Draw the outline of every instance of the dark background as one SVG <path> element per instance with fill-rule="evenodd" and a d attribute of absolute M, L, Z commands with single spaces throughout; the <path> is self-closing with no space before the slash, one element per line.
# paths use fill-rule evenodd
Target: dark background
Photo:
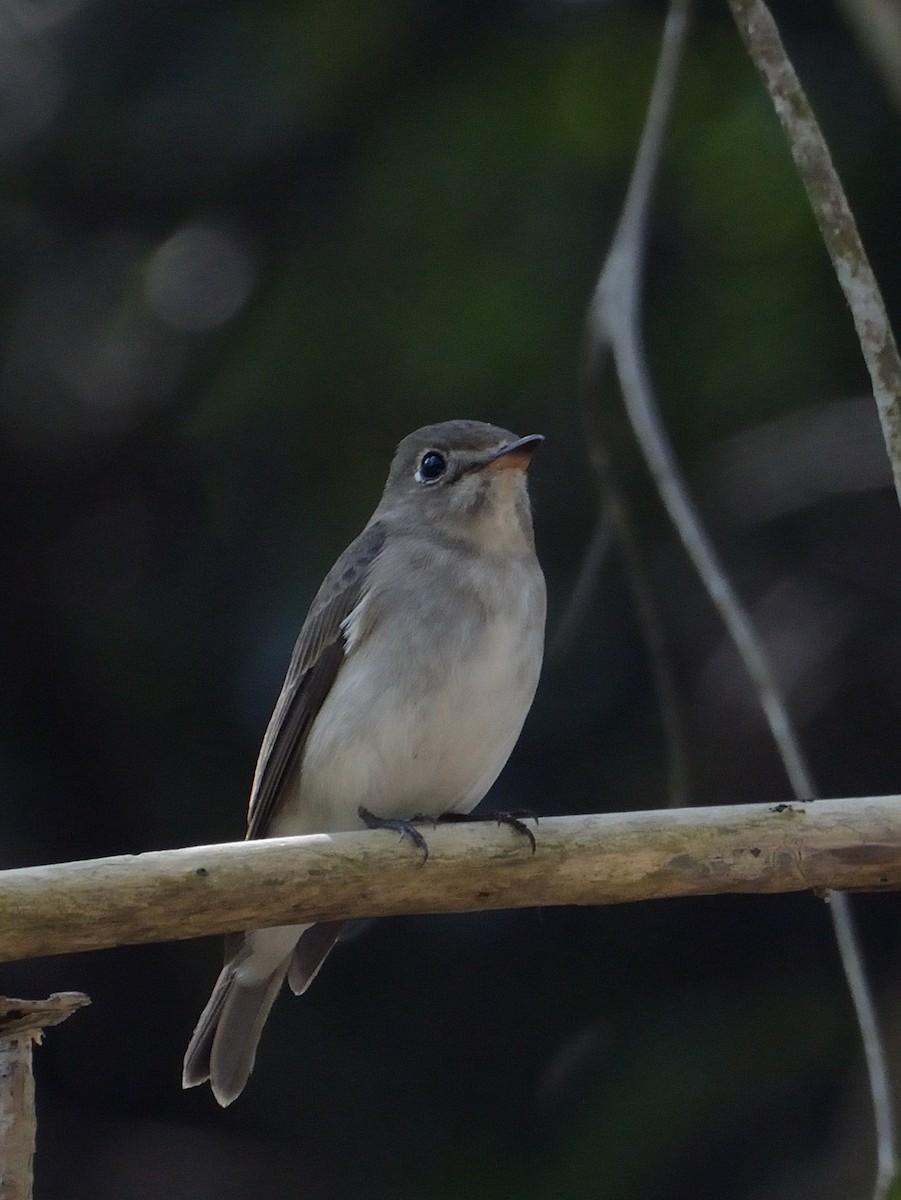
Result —
<path fill-rule="evenodd" d="M 0 504 L 3 556 L 0 741 L 2 862 L 13 866 L 240 838 L 255 754 L 306 606 L 324 572 L 374 508 L 395 442 L 418 424 L 465 415 L 548 436 L 532 475 L 538 547 L 549 581 L 552 629 L 572 586 L 595 512 L 574 387 L 582 316 L 623 195 L 658 46 L 663 11 L 657 4 L 172 0 L 126 5 L 100 0 L 6 0 L 0 22 Z M 236 1197 L 739 1198 L 866 1196 L 874 1164 L 859 1042 L 822 901 L 778 895 L 382 922 L 334 954 L 308 997 L 277 1003 L 248 1092 L 223 1113 L 205 1090 L 180 1092 L 180 1057 L 219 966 L 219 941 L 187 942 L 2 966 L 0 990 L 15 996 L 83 988 L 94 1000 L 38 1051 L 39 1199 Z M 901 522 L 854 333 L 773 115 L 722 5 L 709 3 L 697 17 L 651 222 L 646 308 L 650 363 L 676 448 L 730 570 L 771 648 L 823 793 L 847 796 L 898 790 L 901 773 Z M 610 558 L 574 653 L 548 665 L 523 737 L 490 802 L 550 813 L 654 807 L 666 801 L 661 736 L 646 659 L 616 556 Z M 613 449 L 631 492 L 685 702 L 694 803 L 786 799 L 788 790 L 741 669 L 670 532 L 615 409 Z M 901 309 L 899 113 L 849 28 L 829 6 L 784 4 L 775 10 L 829 139 L 891 312 Z M 901 902 L 887 895 L 853 902 L 899 1079 L 901 1075 Z"/>

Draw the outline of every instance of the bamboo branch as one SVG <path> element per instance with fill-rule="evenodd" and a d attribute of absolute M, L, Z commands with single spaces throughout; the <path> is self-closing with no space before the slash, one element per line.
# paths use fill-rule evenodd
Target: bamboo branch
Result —
<path fill-rule="evenodd" d="M 268 925 L 396 914 L 464 912 L 543 905 L 598 905 L 677 896 L 835 889 L 880 890 L 901 888 L 901 796 L 784 804 L 760 804 L 555 818 L 540 821 L 535 855 L 524 837 L 510 829 L 481 823 L 425 830 L 430 852 L 425 863 L 417 850 L 386 831 L 348 832 L 215 845 L 28 868 L 0 872 L 0 961 L 205 935 Z"/>

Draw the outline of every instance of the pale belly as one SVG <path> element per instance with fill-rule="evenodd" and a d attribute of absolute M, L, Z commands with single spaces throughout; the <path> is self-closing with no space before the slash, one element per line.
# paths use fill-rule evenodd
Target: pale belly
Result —
<path fill-rule="evenodd" d="M 541 661 L 542 628 L 524 629 L 521 622 L 494 622 L 470 653 L 445 663 L 421 660 L 410 647 L 406 661 L 395 662 L 387 680 L 378 648 L 354 652 L 343 666 L 316 721 L 306 748 L 298 795 L 284 806 L 269 832 L 273 835 L 359 828 L 358 806 L 362 805 L 382 817 L 405 817 L 420 813 L 468 812 L 482 799 L 507 762 L 535 693 Z"/>

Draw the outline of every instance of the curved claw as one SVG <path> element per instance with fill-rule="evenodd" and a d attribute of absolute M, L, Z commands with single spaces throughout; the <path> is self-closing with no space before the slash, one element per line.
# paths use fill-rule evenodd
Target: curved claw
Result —
<path fill-rule="evenodd" d="M 530 841 L 532 855 L 536 854 L 537 848 L 536 838 L 533 833 L 524 822 L 523 816 L 534 819 L 537 826 L 538 818 L 534 813 L 526 813 L 523 809 L 516 812 L 500 812 L 485 815 L 496 819 L 498 826 L 506 825 L 523 835 Z"/>
<path fill-rule="evenodd" d="M 422 866 L 426 862 L 429 856 L 428 845 L 423 835 L 415 826 L 414 822 L 417 818 L 404 819 L 379 817 L 361 805 L 358 809 L 358 814 L 368 829 L 390 829 L 398 833 L 400 840 L 407 836 L 422 854 Z"/>
<path fill-rule="evenodd" d="M 530 810 L 521 809 L 507 812 L 499 811 L 463 814 L 459 813 L 447 813 L 438 818 L 439 822 L 450 823 L 494 821 L 499 825 L 506 825 L 523 835 L 529 840 L 533 855 L 537 850 L 537 845 L 535 837 L 531 830 L 524 824 L 525 820 L 534 820 L 537 826 L 539 822 L 537 814 Z"/>

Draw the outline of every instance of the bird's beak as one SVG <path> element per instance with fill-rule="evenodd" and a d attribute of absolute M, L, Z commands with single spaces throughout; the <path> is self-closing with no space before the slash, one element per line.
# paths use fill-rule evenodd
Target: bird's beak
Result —
<path fill-rule="evenodd" d="M 486 469 L 492 471 L 515 469 L 523 470 L 527 469 L 535 452 L 545 439 L 542 434 L 532 434 L 518 439 L 502 447 L 487 459 L 478 464 L 477 469 Z"/>

